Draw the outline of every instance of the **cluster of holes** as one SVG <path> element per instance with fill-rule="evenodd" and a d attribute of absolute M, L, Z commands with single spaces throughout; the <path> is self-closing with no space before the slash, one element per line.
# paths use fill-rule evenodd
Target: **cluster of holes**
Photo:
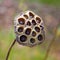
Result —
<path fill-rule="evenodd" d="M 36 21 L 33 19 L 31 23 L 29 20 L 26 24 L 29 26 L 31 26 L 31 24 L 32 22 L 32 25 L 36 25 L 36 23 L 40 23 L 41 21 L 42 20 L 38 17 L 35 18 L 36 19 Z M 31 18 L 34 18 L 34 16 L 35 15 L 31 12 L 29 12 L 29 16 L 28 18 L 28 15 L 24 14 L 23 16 L 27 19 L 30 17 Z M 25 23 L 25 19 L 23 18 L 19 18 L 18 20 L 19 24 L 24 25 Z"/>
<path fill-rule="evenodd" d="M 26 35 L 24 35 L 21 35 L 20 38 L 21 43 L 22 42 L 26 42 L 28 37 L 26 36 L 27 35 L 31 35 L 30 34 L 31 32 L 32 31 L 32 37 L 33 36 L 31 39 L 30 37 L 30 42 L 33 43 L 35 43 L 35 38 L 33 38 L 34 37 L 37 35 L 36 31 L 37 32 L 39 33 L 40 31 L 40 27 L 43 29 L 44 28 L 40 25 L 41 26 L 39 27 L 34 25 L 36 25 L 36 24 L 41 22 L 41 19 L 38 17 L 37 16 L 35 21 L 34 19 L 30 22 L 31 21 L 27 21 L 26 24 L 27 26 L 31 26 L 31 24 L 35 26 L 35 29 L 34 27 L 35 31 L 33 31 L 30 29 L 32 28 L 26 28 L 25 33 Z M 24 25 L 25 23 L 25 19 L 23 18 L 19 18 L 18 20 L 19 24 Z M 41 41 L 42 39 L 43 41 L 43 36 L 40 34 L 37 36 L 37 40 Z M 18 32 L 23 32 L 24 28 L 23 27 L 19 27 L 18 30 Z M 29 14 L 30 18 L 34 18 L 34 15 L 33 13 L 29 12 Z M 24 14 L 23 16 L 27 19 L 29 18 L 28 15 Z"/>
<path fill-rule="evenodd" d="M 25 33 L 25 35 L 21 35 L 20 38 L 21 43 L 22 42 L 26 42 L 27 40 L 27 35 L 30 35 L 31 31 L 32 31 L 32 36 L 34 36 L 31 38 L 30 39 L 30 43 L 33 43 L 31 44 L 35 43 L 35 38 L 32 38 L 35 37 L 36 35 L 36 31 L 39 32 L 39 28 L 40 27 L 34 27 L 38 29 L 38 30 L 34 31 L 30 30 L 32 29 L 30 28 L 26 28 Z M 37 40 L 42 41 L 43 40 L 43 36 L 40 34 L 37 36 Z M 21 28 L 21 27 L 20 26 L 20 28 Z M 20 31 L 21 33 L 21 30 Z"/>
<path fill-rule="evenodd" d="M 25 31 L 25 35 L 21 35 L 20 38 L 21 43 L 22 42 L 26 42 L 28 37 L 27 36 L 28 34 L 29 36 L 31 32 L 32 31 L 32 36 L 34 36 L 31 38 L 30 39 L 30 43 L 33 43 L 31 44 L 35 43 L 35 38 L 32 38 L 35 37 L 36 36 L 36 32 L 37 30 L 37 32 L 41 31 L 39 29 L 39 27 L 35 27 L 36 30 L 36 31 L 35 31 L 30 30 L 32 29 L 31 28 L 27 28 Z M 39 34 L 37 37 L 38 42 L 39 41 L 42 41 L 43 39 L 43 35 Z M 19 32 L 23 32 L 23 27 L 19 27 L 18 30 Z"/>
<path fill-rule="evenodd" d="M 38 42 L 39 41 L 42 41 L 43 39 L 43 37 L 40 33 L 37 37 Z M 32 44 L 35 43 L 35 38 L 31 38 L 30 41 Z"/>
<path fill-rule="evenodd" d="M 25 35 L 21 35 L 20 38 L 21 43 L 22 42 L 26 42 L 27 40 L 27 36 Z M 37 37 L 38 42 L 39 41 L 42 41 L 43 39 L 43 37 L 40 33 Z M 35 43 L 35 38 L 31 37 L 33 38 L 30 38 L 30 43 L 33 43 L 31 44 Z"/>

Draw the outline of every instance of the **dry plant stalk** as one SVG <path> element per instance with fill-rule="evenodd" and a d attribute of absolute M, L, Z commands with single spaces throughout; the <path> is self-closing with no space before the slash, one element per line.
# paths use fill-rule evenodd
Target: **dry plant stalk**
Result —
<path fill-rule="evenodd" d="M 47 59 L 49 55 L 49 53 L 54 42 L 56 38 L 57 31 L 58 27 L 58 24 L 54 31 L 54 35 L 50 43 L 46 52 L 45 58 L 42 60 L 47 60 Z"/>
<path fill-rule="evenodd" d="M 16 42 L 16 39 L 15 39 L 9 49 L 6 57 L 6 60 L 8 60 L 9 56 L 10 53 L 12 48 Z"/>

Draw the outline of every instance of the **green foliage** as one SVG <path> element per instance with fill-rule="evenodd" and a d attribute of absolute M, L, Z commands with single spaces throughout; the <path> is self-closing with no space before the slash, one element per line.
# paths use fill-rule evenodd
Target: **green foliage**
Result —
<path fill-rule="evenodd" d="M 52 5 L 55 6 L 60 6 L 60 0 L 28 0 L 31 2 L 38 2 L 44 4 Z"/>
<path fill-rule="evenodd" d="M 52 5 L 59 6 L 60 4 L 60 0 L 40 0 L 41 2 L 45 4 Z"/>

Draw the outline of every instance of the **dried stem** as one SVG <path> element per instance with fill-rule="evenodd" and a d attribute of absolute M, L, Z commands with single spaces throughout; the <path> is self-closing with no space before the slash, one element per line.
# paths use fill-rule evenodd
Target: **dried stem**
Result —
<path fill-rule="evenodd" d="M 58 25 L 55 29 L 53 38 L 52 39 L 48 47 L 44 60 L 47 60 L 48 56 L 52 46 L 54 41 L 55 41 L 57 32 Z"/>
<path fill-rule="evenodd" d="M 15 39 L 9 49 L 6 57 L 6 60 L 8 60 L 11 50 L 14 45 L 16 41 L 16 39 Z"/>

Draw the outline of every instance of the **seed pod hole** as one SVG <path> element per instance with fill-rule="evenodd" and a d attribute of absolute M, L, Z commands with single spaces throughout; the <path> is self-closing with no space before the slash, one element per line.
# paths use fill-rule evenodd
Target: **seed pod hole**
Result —
<path fill-rule="evenodd" d="M 32 20 L 32 24 L 35 25 L 36 25 L 36 24 L 35 20 Z"/>
<path fill-rule="evenodd" d="M 29 12 L 29 15 L 32 19 L 34 16 L 35 15 L 31 12 Z"/>
<path fill-rule="evenodd" d="M 36 26 L 35 29 L 37 32 L 40 32 L 40 28 Z"/>
<path fill-rule="evenodd" d="M 31 28 L 27 28 L 25 31 L 26 36 L 27 35 L 30 35 L 31 32 Z"/>
<path fill-rule="evenodd" d="M 19 27 L 18 30 L 18 32 L 23 32 L 23 27 Z"/>
<path fill-rule="evenodd" d="M 30 41 L 31 43 L 35 43 L 35 39 L 33 38 L 31 38 Z"/>
<path fill-rule="evenodd" d="M 38 17 L 36 17 L 37 24 L 38 23 L 42 22 L 40 21 L 42 20 Z"/>
<path fill-rule="evenodd" d="M 28 19 L 28 16 L 26 15 L 23 16 L 27 19 Z"/>
<path fill-rule="evenodd" d="M 39 41 L 43 40 L 43 37 L 40 33 L 37 38 Z"/>
<path fill-rule="evenodd" d="M 36 37 L 34 36 L 36 36 L 36 32 L 34 31 L 32 31 L 32 36 Z"/>
<path fill-rule="evenodd" d="M 24 35 L 22 35 L 21 37 L 20 35 L 20 40 L 21 42 L 25 42 L 27 39 L 28 38 Z"/>
<path fill-rule="evenodd" d="M 19 18 L 18 20 L 19 24 L 24 25 L 25 23 L 25 19 L 23 18 Z"/>
<path fill-rule="evenodd" d="M 31 22 L 29 20 L 27 23 L 28 26 L 31 26 Z"/>

